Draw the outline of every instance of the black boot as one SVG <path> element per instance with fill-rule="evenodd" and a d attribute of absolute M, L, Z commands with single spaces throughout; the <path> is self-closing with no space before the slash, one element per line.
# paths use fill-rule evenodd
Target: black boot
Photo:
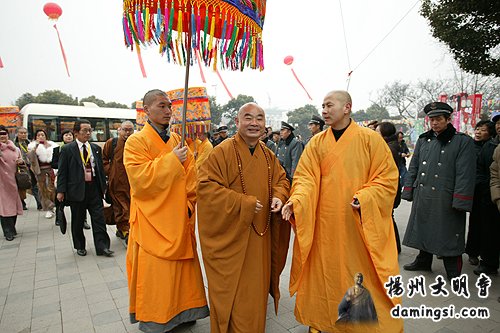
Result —
<path fill-rule="evenodd" d="M 22 204 L 23 210 L 26 210 L 24 211 L 28 210 L 25 200 L 21 200 Z"/>
<path fill-rule="evenodd" d="M 7 241 L 12 241 L 14 238 L 14 234 L 12 226 L 12 221 L 11 223 L 12 217 L 0 217 L 1 224 L 4 236 L 5 237 Z"/>
<path fill-rule="evenodd" d="M 413 262 L 409 264 L 407 264 L 403 266 L 404 270 L 411 271 L 432 271 L 431 267 L 432 265 L 432 254 L 429 253 L 421 250 L 419 254 Z"/>

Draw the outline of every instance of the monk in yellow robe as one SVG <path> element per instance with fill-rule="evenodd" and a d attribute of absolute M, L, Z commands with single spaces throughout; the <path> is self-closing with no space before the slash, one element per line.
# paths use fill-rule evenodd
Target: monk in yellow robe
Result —
<path fill-rule="evenodd" d="M 322 114 L 326 124 L 331 127 L 311 138 L 302 155 L 295 173 L 290 199 L 282 209 L 283 218 L 289 220 L 294 213 L 295 239 L 290 284 L 290 295 L 296 294 L 295 316 L 298 321 L 310 327 L 310 332 L 399 332 L 403 330 L 403 321 L 391 318 L 390 309 L 400 303 L 400 299 L 388 297 L 384 285 L 390 278 L 399 274 L 397 251 L 391 214 L 398 183 L 398 172 L 389 149 L 382 138 L 375 131 L 358 126 L 350 117 L 352 102 L 350 95 L 344 91 L 331 91 L 324 99 Z M 378 322 L 336 322 L 339 306 L 357 273 L 364 275 L 364 285 L 374 301 Z"/>
<path fill-rule="evenodd" d="M 203 132 L 199 133 L 198 132 L 198 137 L 199 143 L 197 147 L 196 167 L 199 172 L 201 166 L 203 163 L 208 157 L 208 156 L 213 149 L 212 143 L 211 143 L 208 139 L 207 133 Z"/>
<path fill-rule="evenodd" d="M 211 312 L 211 333 L 264 333 L 265 328 L 268 292 L 274 297 L 276 312 L 279 298 L 279 276 L 285 264 L 290 234 L 290 224 L 281 220 L 280 209 L 288 197 L 289 184 L 284 171 L 276 157 L 259 139 L 265 129 L 265 115 L 263 109 L 254 103 L 247 103 L 240 108 L 236 122 L 238 132 L 233 138 L 229 138 L 215 147 L 201 167 L 197 195 L 198 199 L 198 225 L 203 258 L 207 277 Z"/>
<path fill-rule="evenodd" d="M 171 115 L 171 102 L 162 90 L 152 90 L 143 97 L 144 110 L 148 116 L 148 122 L 141 131 L 129 137 L 125 144 L 124 163 L 129 180 L 131 192 L 130 219 L 130 229 L 126 261 L 130 302 L 129 311 L 132 323 L 140 322 L 139 329 L 145 332 L 156 333 L 169 331 L 180 324 L 197 320 L 209 315 L 200 266 L 196 251 L 194 211 L 196 194 L 196 173 L 193 155 L 186 146 L 181 147 L 179 134 L 169 132 L 168 127 Z"/>

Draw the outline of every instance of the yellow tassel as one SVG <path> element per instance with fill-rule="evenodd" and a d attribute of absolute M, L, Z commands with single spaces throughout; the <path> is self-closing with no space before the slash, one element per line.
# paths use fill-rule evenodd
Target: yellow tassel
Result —
<path fill-rule="evenodd" d="M 215 29 L 215 7 L 214 10 L 214 14 L 213 14 L 211 19 L 210 34 L 209 42 L 208 47 L 209 51 L 213 50 L 212 49 L 213 38 Z"/>
<path fill-rule="evenodd" d="M 176 48 L 177 56 L 180 65 L 184 65 L 183 64 L 182 54 L 179 51 L 179 43 L 182 43 L 182 39 L 183 23 L 182 21 L 183 15 L 182 11 L 179 8 L 178 15 L 177 35 L 176 44 Z"/>
<path fill-rule="evenodd" d="M 218 51 L 214 50 L 213 55 L 214 59 L 213 60 L 213 70 L 216 71 L 217 69 L 217 60 L 218 60 L 217 56 L 217 52 Z"/>
<path fill-rule="evenodd" d="M 150 37 L 150 19 L 149 10 L 149 6 L 146 5 L 146 7 L 145 12 L 146 12 L 145 16 L 144 27 L 143 27 L 145 31 L 145 42 L 149 41 Z"/>

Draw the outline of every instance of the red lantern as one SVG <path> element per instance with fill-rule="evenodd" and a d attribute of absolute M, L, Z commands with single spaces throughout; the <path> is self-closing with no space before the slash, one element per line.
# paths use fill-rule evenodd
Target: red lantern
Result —
<path fill-rule="evenodd" d="M 299 79 L 295 72 L 293 68 L 290 68 L 293 75 L 299 84 L 307 95 L 310 100 L 312 100 L 312 98 L 304 86 Z M 284 58 L 284 64 L 288 65 L 288 66 L 292 65 L 292 64 L 294 60 L 293 56 L 289 55 Z"/>
<path fill-rule="evenodd" d="M 48 19 L 57 20 L 62 14 L 62 10 L 60 6 L 58 4 L 54 3 L 46 3 L 43 8 L 44 13 L 50 18 Z"/>
<path fill-rule="evenodd" d="M 43 8 L 44 13 L 52 20 L 57 21 L 58 19 L 62 14 L 62 10 L 60 6 L 55 3 L 46 3 Z M 70 77 L 69 70 L 65 53 L 60 36 L 56 23 L 53 26 L 56 31 L 60 46 L 62 55 L 66 69 L 68 77 Z"/>

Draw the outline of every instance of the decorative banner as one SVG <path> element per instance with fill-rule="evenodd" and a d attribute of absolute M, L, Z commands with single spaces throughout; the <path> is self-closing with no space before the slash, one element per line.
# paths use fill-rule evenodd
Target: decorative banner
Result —
<path fill-rule="evenodd" d="M 62 14 L 62 10 L 60 6 L 55 3 L 46 3 L 43 8 L 43 10 L 45 13 L 49 18 L 51 20 L 57 21 L 58 19 Z M 53 27 L 54 27 L 56 31 L 63 58 L 67 73 L 68 77 L 70 77 L 69 69 L 68 67 L 67 60 L 62 42 L 60 36 L 59 32 L 55 23 Z"/>
<path fill-rule="evenodd" d="M 123 17 L 124 43 L 130 48 L 143 46 L 158 45 L 160 53 L 166 56 L 167 61 L 185 65 L 187 61 L 186 51 L 188 47 L 194 52 L 199 51 L 204 65 L 235 70 L 242 70 L 246 67 L 263 70 L 264 66 L 262 36 L 262 28 L 264 23 L 266 4 L 265 0 L 240 1 L 230 0 L 193 0 L 189 1 L 177 0 L 123 0 Z"/>
<path fill-rule="evenodd" d="M 141 99 L 140 101 L 136 101 L 136 126 L 138 131 L 142 130 L 142 129 L 146 123 L 148 118 L 146 113 L 144 111 L 143 106 L 143 102 Z"/>
<path fill-rule="evenodd" d="M 293 68 L 291 68 L 291 71 L 293 75 L 299 84 L 305 92 L 310 100 L 312 100 L 312 98 L 304 86 L 299 79 L 295 72 Z M 284 58 L 284 62 L 287 66 L 291 66 L 294 60 L 293 56 L 289 55 Z"/>
<path fill-rule="evenodd" d="M 3 68 L 4 67 L 1 57 L 0 58 L 0 68 Z"/>
<path fill-rule="evenodd" d="M 188 94 L 186 120 L 186 129 L 189 137 L 196 138 L 196 133 L 208 132 L 210 129 L 211 118 L 209 100 L 205 87 L 192 87 L 188 89 Z M 184 89 L 177 89 L 166 92 L 172 103 L 172 107 L 171 130 L 177 133 L 181 133 L 182 121 L 182 113 Z"/>

